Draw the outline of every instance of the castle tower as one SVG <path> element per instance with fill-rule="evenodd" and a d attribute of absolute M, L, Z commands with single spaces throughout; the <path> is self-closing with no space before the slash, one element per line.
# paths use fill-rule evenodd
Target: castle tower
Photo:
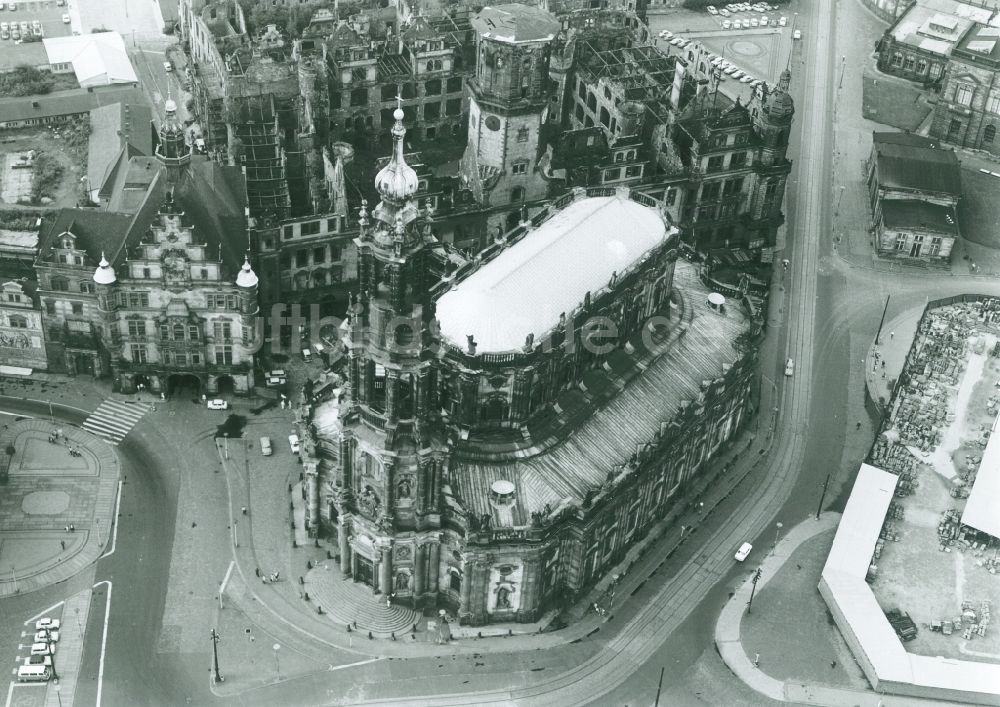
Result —
<path fill-rule="evenodd" d="M 785 221 L 781 207 L 791 163 L 786 157 L 794 112 L 794 102 L 789 93 L 791 74 L 788 68 L 781 73 L 777 86 L 769 90 L 762 85 L 755 93 L 749 106 L 753 128 L 761 141 L 754 162 L 754 187 L 749 205 L 755 240 L 762 241 L 768 247 L 774 246 L 778 227 Z"/>
<path fill-rule="evenodd" d="M 191 151 L 185 140 L 184 130 L 177 118 L 177 109 L 176 104 L 172 99 L 168 98 L 165 103 L 165 118 L 159 130 L 159 144 L 156 149 L 156 157 L 168 168 L 167 173 L 171 185 L 176 184 L 180 170 L 184 168 L 189 164 L 191 157 Z"/>
<path fill-rule="evenodd" d="M 342 431 L 333 499 L 338 520 L 342 571 L 384 593 L 394 592 L 418 605 L 437 596 L 438 532 L 441 526 L 441 487 L 446 471 L 447 449 L 437 409 L 437 384 L 433 353 L 428 349 L 432 276 L 427 266 L 428 246 L 434 245 L 430 214 L 419 212 L 413 200 L 418 184 L 417 173 L 404 161 L 404 113 L 400 105 L 394 112 L 393 155 L 374 180 L 382 202 L 369 214 L 363 201 L 360 213 L 360 236 L 354 240 L 358 251 L 361 294 L 351 301 L 343 343 L 348 353 L 348 386 L 340 404 Z M 407 550 L 394 554 L 393 547 L 398 532 L 407 533 Z"/>
<path fill-rule="evenodd" d="M 755 108 L 752 112 L 755 130 L 762 140 L 761 162 L 768 165 L 780 163 L 785 160 L 794 112 L 794 102 L 789 93 L 791 74 L 787 68 L 781 75 L 777 87 L 770 90 L 764 89 L 754 97 Z"/>
<path fill-rule="evenodd" d="M 471 21 L 476 33 L 476 74 L 469 82 L 470 89 L 469 140 L 462 162 L 462 175 L 480 203 L 498 205 L 508 204 L 517 205 L 546 197 L 547 183 L 539 174 L 540 131 L 548 116 L 550 52 L 561 25 L 553 15 L 536 7 L 512 4 L 485 8 Z"/>
<path fill-rule="evenodd" d="M 121 356 L 119 344 L 120 339 L 116 325 L 117 309 L 115 303 L 114 292 L 117 281 L 115 272 L 102 251 L 101 258 L 98 268 L 94 271 L 93 280 L 96 286 L 97 302 L 101 320 L 102 340 L 112 362 L 119 360 Z"/>

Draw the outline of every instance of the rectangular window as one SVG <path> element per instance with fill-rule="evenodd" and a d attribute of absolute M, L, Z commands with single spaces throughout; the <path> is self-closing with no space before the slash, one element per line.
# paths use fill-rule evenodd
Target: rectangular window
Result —
<path fill-rule="evenodd" d="M 702 188 L 702 201 L 713 201 L 719 198 L 721 186 L 721 182 L 711 182 L 709 183 L 705 183 Z"/>
<path fill-rule="evenodd" d="M 671 206 L 675 205 L 676 201 L 677 193 L 677 189 L 671 188 L 667 190 L 665 201 L 666 205 Z"/>
<path fill-rule="evenodd" d="M 641 165 L 633 165 L 625 168 L 625 177 L 628 178 L 641 177 L 643 169 Z"/>
<path fill-rule="evenodd" d="M 517 162 L 512 165 L 512 174 L 519 175 L 526 174 L 527 168 L 527 162 Z"/>
<path fill-rule="evenodd" d="M 971 105 L 973 94 L 974 92 L 971 86 L 964 84 L 959 84 L 955 93 L 955 102 L 960 105 L 965 106 Z"/>
<path fill-rule="evenodd" d="M 723 191 L 724 196 L 731 196 L 740 193 L 745 179 L 741 178 L 726 180 Z"/>
<path fill-rule="evenodd" d="M 192 365 L 200 365 L 201 361 L 200 353 L 194 352 L 191 355 L 191 361 Z"/>
<path fill-rule="evenodd" d="M 83 304 L 80 302 L 72 302 L 72 313 L 75 315 L 83 315 Z"/>
<path fill-rule="evenodd" d="M 231 322 L 227 321 L 217 321 L 213 323 L 214 336 L 218 340 L 225 341 L 231 339 Z"/>
<path fill-rule="evenodd" d="M 209 278 L 208 277 L 208 269 L 206 268 L 201 268 L 200 271 L 200 278 L 204 280 Z"/>
<path fill-rule="evenodd" d="M 142 292 L 128 292 L 128 302 L 127 306 L 133 309 L 145 308 L 149 308 L 149 297 L 148 293 Z"/>
<path fill-rule="evenodd" d="M 933 79 L 938 77 L 941 72 L 941 66 L 938 64 L 931 64 L 928 76 Z"/>
<path fill-rule="evenodd" d="M 284 240 L 287 240 L 293 237 L 293 226 L 287 225 L 282 228 L 282 236 Z"/>
<path fill-rule="evenodd" d="M 46 301 L 45 303 L 46 313 L 49 315 L 56 315 L 56 310 L 55 303 L 52 301 Z"/>
<path fill-rule="evenodd" d="M 913 56 L 907 55 L 904 60 L 904 64 L 903 66 L 904 70 L 909 71 L 913 71 L 915 67 L 915 60 Z"/>
<path fill-rule="evenodd" d="M 301 224 L 300 231 L 300 235 L 304 236 L 311 235 L 317 235 L 320 231 L 320 221 L 313 221 L 311 222 L 306 222 Z"/>
<path fill-rule="evenodd" d="M 440 95 L 442 87 L 440 79 L 433 79 L 426 82 L 424 88 L 425 95 Z"/>
<path fill-rule="evenodd" d="M 608 169 L 604 171 L 604 182 L 613 181 L 619 179 L 621 174 L 621 168 L 615 168 L 613 169 Z"/>
<path fill-rule="evenodd" d="M 350 107 L 359 107 L 367 105 L 368 101 L 368 90 L 362 88 L 353 90 L 350 93 Z"/>
<path fill-rule="evenodd" d="M 735 169 L 744 167 L 747 163 L 747 152 L 738 152 L 731 155 L 730 166 L 731 169 Z"/>
<path fill-rule="evenodd" d="M 188 325 L 188 336 L 191 341 L 197 341 L 199 337 L 199 329 L 197 325 Z"/>
<path fill-rule="evenodd" d="M 906 249 L 907 239 L 906 234 L 898 234 L 896 237 L 895 250 L 902 251 Z"/>
<path fill-rule="evenodd" d="M 147 279 L 151 278 L 151 269 L 148 267 L 143 267 L 142 270 L 142 277 Z"/>
<path fill-rule="evenodd" d="M 463 91 L 463 81 L 461 77 L 450 77 L 447 81 L 446 89 L 448 93 L 455 93 Z"/>
<path fill-rule="evenodd" d="M 714 156 L 709 158 L 707 164 L 707 172 L 714 172 L 721 171 L 723 167 L 724 156 Z"/>
<path fill-rule="evenodd" d="M 147 350 L 145 345 L 139 344 L 131 344 L 130 351 L 131 349 L 131 360 L 135 363 L 147 363 Z"/>
<path fill-rule="evenodd" d="M 445 108 L 446 115 L 453 116 L 458 116 L 461 112 L 461 99 L 450 99 L 446 101 L 446 110 Z"/>
<path fill-rule="evenodd" d="M 129 320 L 128 323 L 128 333 L 130 337 L 143 337 L 146 333 L 145 321 Z"/>
<path fill-rule="evenodd" d="M 326 252 L 325 247 L 318 247 L 313 249 L 313 260 L 314 264 L 318 264 L 326 262 Z"/>
<path fill-rule="evenodd" d="M 304 250 L 300 250 L 295 253 L 296 267 L 304 267 L 308 266 L 308 251 Z"/>
<path fill-rule="evenodd" d="M 216 365 L 230 365 L 233 363 L 232 350 L 231 346 L 225 345 L 227 346 L 215 346 Z"/>
<path fill-rule="evenodd" d="M 986 111 L 996 114 L 1000 114 L 1000 94 L 996 94 L 998 95 L 993 95 L 988 98 L 986 106 Z"/>
<path fill-rule="evenodd" d="M 424 104 L 424 119 L 429 121 L 439 119 L 441 114 L 441 104 L 438 102 L 433 102 Z"/>

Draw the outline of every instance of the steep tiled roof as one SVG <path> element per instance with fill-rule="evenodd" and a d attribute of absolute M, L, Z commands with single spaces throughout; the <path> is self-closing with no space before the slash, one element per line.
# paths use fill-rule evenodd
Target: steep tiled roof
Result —
<path fill-rule="evenodd" d="M 935 147 L 932 140 L 921 146 L 912 135 L 908 138 L 893 137 L 885 140 L 884 134 L 876 133 L 873 137 L 877 163 L 878 182 L 880 186 L 888 188 L 899 188 L 961 196 L 960 164 L 956 154 L 952 149 Z"/>
<path fill-rule="evenodd" d="M 56 237 L 68 230 L 77 238 L 77 246 L 85 251 L 94 266 L 99 262 L 102 251 L 110 255 L 117 252 L 123 244 L 132 218 L 132 214 L 111 212 L 92 209 L 65 208 L 44 217 L 40 233 L 38 257 L 43 262 L 48 251 Z"/>
<path fill-rule="evenodd" d="M 675 288 L 683 294 L 685 306 L 692 309 L 694 316 L 683 340 L 674 344 L 605 406 L 590 416 L 561 444 L 542 454 L 519 462 L 499 464 L 459 462 L 454 475 L 456 491 L 466 509 L 479 516 L 489 512 L 496 526 L 502 526 L 504 519 L 489 503 L 489 488 L 494 481 L 504 479 L 516 485 L 513 525 L 524 525 L 531 514 L 549 504 L 553 509 L 565 498 L 580 503 L 589 489 L 599 487 L 614 467 L 627 462 L 639 446 L 651 441 L 664 421 L 669 421 L 676 413 L 681 401 L 698 399 L 702 381 L 715 379 L 723 374 L 723 366 L 738 358 L 731 344 L 746 328 L 748 322 L 736 306 L 728 307 L 724 315 L 712 310 L 707 303 L 708 290 L 698 279 L 693 266 L 679 259 L 675 272 Z M 559 403 L 564 408 L 583 396 L 579 391 L 573 391 Z M 629 365 L 622 359 L 617 365 Z"/>

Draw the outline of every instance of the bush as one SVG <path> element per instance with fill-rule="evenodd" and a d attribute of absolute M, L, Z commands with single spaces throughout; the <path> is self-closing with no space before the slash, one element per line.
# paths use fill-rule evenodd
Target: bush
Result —
<path fill-rule="evenodd" d="M 54 85 L 54 79 L 51 72 L 39 70 L 27 65 L 21 65 L 16 67 L 11 71 L 5 74 L 0 74 L 0 94 L 11 96 L 25 96 L 49 93 Z"/>
<path fill-rule="evenodd" d="M 37 203 L 43 196 L 52 196 L 59 187 L 64 171 L 62 164 L 55 158 L 44 152 L 36 153 L 33 169 L 32 201 Z"/>

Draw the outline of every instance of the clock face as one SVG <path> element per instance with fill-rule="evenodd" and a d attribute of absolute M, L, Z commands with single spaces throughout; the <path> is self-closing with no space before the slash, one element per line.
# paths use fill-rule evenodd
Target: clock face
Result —
<path fill-rule="evenodd" d="M 485 119 L 485 124 L 487 128 L 493 131 L 499 130 L 501 125 L 499 118 L 491 115 Z"/>

